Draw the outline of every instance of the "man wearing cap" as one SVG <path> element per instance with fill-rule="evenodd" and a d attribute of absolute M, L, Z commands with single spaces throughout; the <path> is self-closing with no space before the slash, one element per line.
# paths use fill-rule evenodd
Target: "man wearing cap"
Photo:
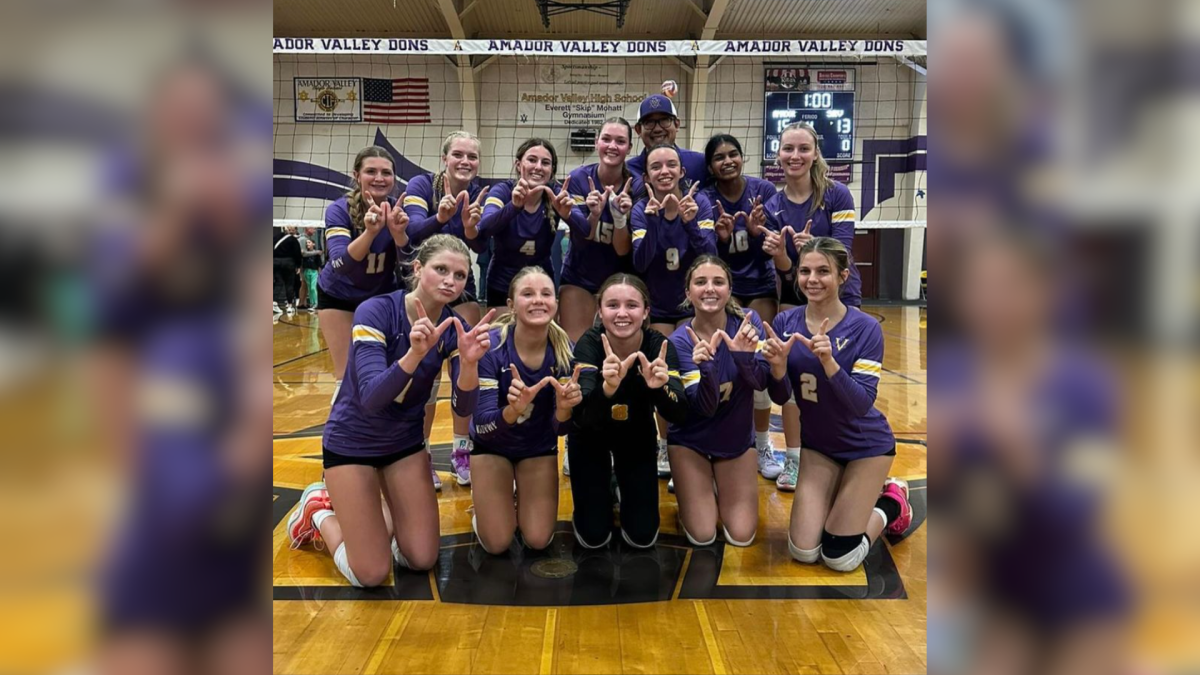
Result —
<path fill-rule="evenodd" d="M 686 179 L 690 181 L 703 183 L 707 173 L 707 169 L 703 153 L 693 151 L 678 147 L 675 142 L 679 124 L 677 112 L 672 100 L 663 94 L 655 94 L 646 98 L 640 105 L 638 121 L 634 129 L 643 141 L 644 147 L 639 155 L 628 160 L 626 164 L 631 173 L 641 178 L 644 176 L 647 150 L 657 145 L 667 144 L 678 148 Z"/>

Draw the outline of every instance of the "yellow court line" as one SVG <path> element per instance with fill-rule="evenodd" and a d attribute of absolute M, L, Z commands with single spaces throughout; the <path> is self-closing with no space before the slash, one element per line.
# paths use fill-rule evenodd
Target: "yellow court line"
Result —
<path fill-rule="evenodd" d="M 382 637 L 373 651 L 363 672 L 369 675 L 378 673 L 384 657 L 390 645 L 398 641 L 399 637 L 412 615 L 412 603 L 402 603 L 402 605 L 394 614 Z"/>
<path fill-rule="evenodd" d="M 709 656 L 712 663 L 713 671 L 715 675 L 725 675 L 727 672 L 724 662 L 714 636 L 705 610 L 702 601 L 693 601 L 693 603 L 699 622 Z"/>
<path fill-rule="evenodd" d="M 557 609 L 552 608 L 547 610 L 545 629 L 543 640 L 543 648 L 540 669 L 541 675 L 547 675 L 552 672 L 554 653 L 554 649 L 556 638 L 556 627 Z"/>
<path fill-rule="evenodd" d="M 678 600 L 679 595 L 683 581 L 687 573 L 692 555 L 692 549 L 688 548 L 686 551 L 684 560 L 680 570 L 679 576 L 671 597 L 672 600 Z"/>

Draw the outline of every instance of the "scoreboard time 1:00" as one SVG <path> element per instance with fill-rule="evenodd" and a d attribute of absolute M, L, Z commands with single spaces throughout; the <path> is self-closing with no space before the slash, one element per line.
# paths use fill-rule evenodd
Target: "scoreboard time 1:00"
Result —
<path fill-rule="evenodd" d="M 767 92 L 764 113 L 764 159 L 771 162 L 777 158 L 783 129 L 795 122 L 805 122 L 813 126 L 820 138 L 821 151 L 826 160 L 851 159 L 853 155 L 854 113 L 854 92 L 805 91 L 801 92 Z"/>

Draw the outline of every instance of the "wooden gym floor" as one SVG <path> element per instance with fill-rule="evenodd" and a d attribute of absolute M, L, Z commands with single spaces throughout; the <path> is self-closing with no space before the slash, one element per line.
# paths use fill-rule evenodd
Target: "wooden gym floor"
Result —
<path fill-rule="evenodd" d="M 877 542 L 863 568 L 847 575 L 791 561 L 785 536 L 793 497 L 760 478 L 760 529 L 750 548 L 691 547 L 678 531 L 675 498 L 660 481 L 662 533 L 653 552 L 640 554 L 619 545 L 597 554 L 578 552 L 570 530 L 571 500 L 569 479 L 560 480 L 559 532 L 547 554 L 528 558 L 516 549 L 507 556 L 486 556 L 471 539 L 471 493 L 449 478 L 449 400 L 440 400 L 433 435 L 435 466 L 442 471 L 441 513 L 442 555 L 437 567 L 428 574 L 400 573 L 381 589 L 350 589 L 325 551 L 289 549 L 284 524 L 303 487 L 321 477 L 321 432 L 333 390 L 332 364 L 313 315 L 284 316 L 274 327 L 274 471 L 275 527 L 273 541 L 274 671 L 280 673 L 910 673 L 926 672 L 926 348 L 924 308 L 865 307 L 882 322 L 886 345 L 877 406 L 888 418 L 900 443 L 892 474 L 911 480 L 915 525 L 900 539 Z M 546 578 L 537 558 L 574 560 L 579 570 L 565 578 Z M 777 410 L 772 425 L 775 448 L 784 448 Z"/>

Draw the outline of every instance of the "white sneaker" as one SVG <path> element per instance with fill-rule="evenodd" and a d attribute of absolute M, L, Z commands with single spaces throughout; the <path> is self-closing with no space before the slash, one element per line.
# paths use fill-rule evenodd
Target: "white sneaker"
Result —
<path fill-rule="evenodd" d="M 661 439 L 658 442 L 657 470 L 659 478 L 668 477 L 671 475 L 667 442 Z"/>
<path fill-rule="evenodd" d="M 273 302 L 273 314 L 278 315 L 283 313 L 283 310 L 282 310 L 277 302 Z"/>
<path fill-rule="evenodd" d="M 796 490 L 798 475 L 798 458 L 786 457 L 783 469 L 776 481 L 777 489 L 782 491 L 793 492 Z"/>
<path fill-rule="evenodd" d="M 769 480 L 775 480 L 783 471 L 783 467 L 776 458 L 774 454 L 774 449 L 769 439 L 765 445 L 757 448 L 758 458 L 758 470 L 763 477 Z"/>

